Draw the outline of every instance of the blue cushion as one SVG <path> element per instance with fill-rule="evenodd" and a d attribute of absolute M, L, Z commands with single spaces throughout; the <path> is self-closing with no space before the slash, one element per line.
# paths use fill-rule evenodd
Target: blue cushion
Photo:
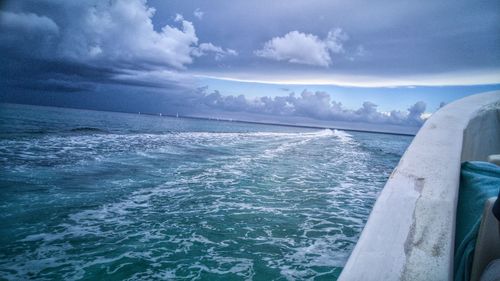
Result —
<path fill-rule="evenodd" d="M 454 271 L 454 281 L 468 281 L 470 277 L 472 262 L 476 239 L 480 225 L 483 208 L 486 200 L 489 198 L 498 196 L 500 187 L 500 166 L 485 162 L 472 161 L 462 163 L 460 181 L 459 198 L 457 208 L 457 214 L 455 240 Z"/>

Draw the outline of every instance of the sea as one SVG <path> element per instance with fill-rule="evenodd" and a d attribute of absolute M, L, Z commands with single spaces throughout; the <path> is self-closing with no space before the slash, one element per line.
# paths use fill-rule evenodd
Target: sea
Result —
<path fill-rule="evenodd" d="M 379 193 L 412 139 L 408 136 L 221 121 L 9 104 L 0 104 L 0 280 L 336 280 L 354 247 Z"/>

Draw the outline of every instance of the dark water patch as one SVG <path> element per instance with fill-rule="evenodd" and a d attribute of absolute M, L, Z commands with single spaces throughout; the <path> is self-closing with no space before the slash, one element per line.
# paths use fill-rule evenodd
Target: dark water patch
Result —
<path fill-rule="evenodd" d="M 395 147 L 391 147 L 389 146 L 385 147 L 382 145 L 378 143 L 360 143 L 360 148 L 364 151 L 377 156 L 382 157 L 390 157 L 399 159 L 402 155 L 404 151 L 399 146 Z"/>
<path fill-rule="evenodd" d="M 78 127 L 69 130 L 70 132 L 85 133 L 108 133 L 108 131 L 99 128 L 91 127 Z"/>
<path fill-rule="evenodd" d="M 35 134 L 33 135 L 46 134 L 54 132 L 46 129 L 42 129 L 40 130 L 33 130 L 27 131 L 24 133 L 29 134 Z"/>

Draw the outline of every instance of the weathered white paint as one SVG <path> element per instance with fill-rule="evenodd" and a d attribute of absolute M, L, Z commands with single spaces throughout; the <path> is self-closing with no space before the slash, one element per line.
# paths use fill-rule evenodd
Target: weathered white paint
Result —
<path fill-rule="evenodd" d="M 464 140 L 462 154 L 462 161 L 473 160 L 480 160 L 487 161 L 489 156 L 493 152 L 497 153 L 500 152 L 500 130 L 498 126 L 500 123 L 500 110 L 498 110 L 498 103 L 496 104 L 492 104 L 478 111 L 474 117 L 470 121 L 464 132 Z"/>
<path fill-rule="evenodd" d="M 500 166 L 500 154 L 495 154 L 493 155 L 489 155 L 487 161 L 489 162 L 497 165 Z"/>
<path fill-rule="evenodd" d="M 487 155 L 500 153 L 500 90 L 467 97 L 447 105 L 434 114 L 424 125 L 414 139 L 390 177 L 378 198 L 360 238 L 343 270 L 339 280 L 343 281 L 358 280 L 452 280 L 453 270 L 453 251 L 455 227 L 455 215 L 458 195 L 460 164 L 462 160 L 486 160 Z"/>

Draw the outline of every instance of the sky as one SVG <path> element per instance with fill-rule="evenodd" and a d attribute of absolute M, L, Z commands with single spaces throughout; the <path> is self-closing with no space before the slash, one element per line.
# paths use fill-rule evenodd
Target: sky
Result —
<path fill-rule="evenodd" d="M 285 1 L 256 1 L 119 0 L 113 1 L 83 0 L 79 1 L 25 0 L 26 1 L 0 1 L 0 101 L 96 109 L 185 115 L 287 123 L 332 124 L 339 122 L 402 126 L 418 128 L 434 112 L 442 106 L 459 98 L 476 93 L 500 89 L 500 2 L 496 0 L 474 1 L 453 0 L 431 1 L 384 0 L 380 1 L 289 0 Z"/>

